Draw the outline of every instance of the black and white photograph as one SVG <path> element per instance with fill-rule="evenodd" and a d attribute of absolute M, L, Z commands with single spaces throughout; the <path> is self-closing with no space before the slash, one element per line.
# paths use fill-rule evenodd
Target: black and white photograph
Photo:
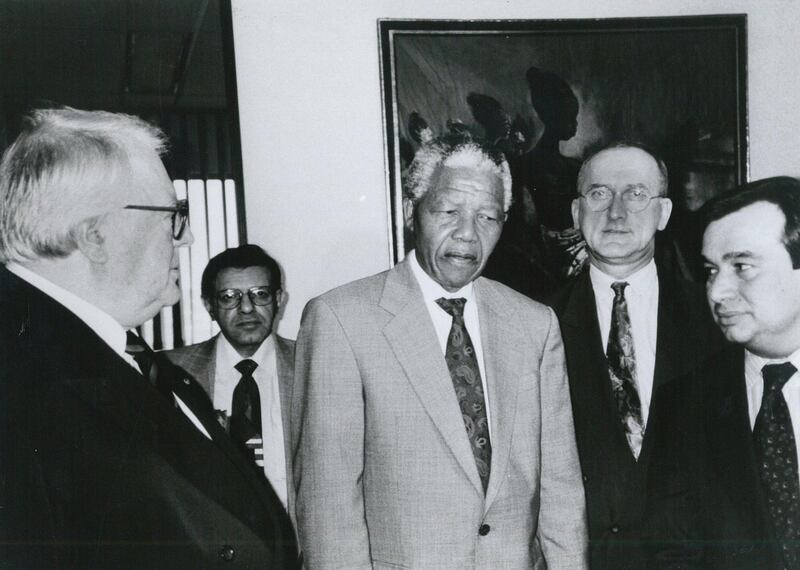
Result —
<path fill-rule="evenodd" d="M 790 0 L 503 0 L 350 0 L 0 0 L 0 568 L 367 570 L 800 570 L 800 79 L 799 4 Z"/>

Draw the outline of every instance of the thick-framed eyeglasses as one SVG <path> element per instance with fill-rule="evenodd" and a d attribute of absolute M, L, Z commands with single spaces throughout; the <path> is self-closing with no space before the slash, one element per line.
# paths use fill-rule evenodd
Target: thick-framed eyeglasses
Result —
<path fill-rule="evenodd" d="M 626 210 L 630 213 L 636 213 L 644 211 L 653 199 L 661 198 L 664 196 L 652 196 L 641 187 L 633 187 L 625 190 L 620 194 Z M 611 189 L 604 187 L 597 187 L 591 189 L 584 194 L 580 195 L 580 198 L 585 200 L 587 205 L 591 211 L 600 212 L 607 210 L 612 204 L 615 194 Z"/>
<path fill-rule="evenodd" d="M 187 200 L 180 200 L 173 206 L 160 206 L 138 205 L 127 205 L 124 209 L 147 211 L 172 212 L 172 235 L 175 240 L 179 240 L 183 235 L 188 224 L 189 205 Z"/>
<path fill-rule="evenodd" d="M 281 289 L 271 286 L 258 286 L 250 288 L 246 292 L 252 305 L 263 306 L 268 305 L 274 301 L 276 292 Z M 233 288 L 221 290 L 216 293 L 216 301 L 218 306 L 223 309 L 235 309 L 240 305 L 244 295 L 243 291 Z"/>

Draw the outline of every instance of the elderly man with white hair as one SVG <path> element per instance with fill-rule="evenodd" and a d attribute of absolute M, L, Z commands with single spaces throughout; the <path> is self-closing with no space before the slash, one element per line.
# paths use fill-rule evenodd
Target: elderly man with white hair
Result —
<path fill-rule="evenodd" d="M 586 568 L 586 531 L 584 497 L 575 443 L 564 359 L 558 323 L 552 310 L 480 275 L 501 233 L 510 200 L 511 181 L 505 158 L 474 141 L 455 138 L 435 140 L 419 149 L 409 173 L 404 202 L 405 221 L 415 233 L 416 249 L 391 270 L 337 288 L 311 301 L 304 312 L 297 347 L 292 423 L 297 515 L 306 568 L 454 568 Z"/>
<path fill-rule="evenodd" d="M 293 528 L 272 489 L 228 439 L 216 421 L 206 394 L 187 374 L 155 355 L 133 330 L 179 298 L 177 248 L 191 244 L 186 205 L 179 202 L 159 155 L 165 146 L 162 132 L 139 119 L 127 115 L 66 109 L 36 110 L 0 164 L 0 277 L 0 558 L 5 566 L 16 568 L 205 568 L 227 562 L 233 567 L 293 568 L 298 564 Z"/>

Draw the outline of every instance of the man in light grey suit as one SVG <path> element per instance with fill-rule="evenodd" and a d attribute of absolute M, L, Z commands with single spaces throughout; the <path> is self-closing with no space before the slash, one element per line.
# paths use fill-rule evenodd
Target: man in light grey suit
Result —
<path fill-rule="evenodd" d="M 552 311 L 502 285 L 479 276 L 500 235 L 510 201 L 511 180 L 505 159 L 478 142 L 454 137 L 432 141 L 418 151 L 404 187 L 404 215 L 416 235 L 416 249 L 392 270 L 335 289 L 311 301 L 305 309 L 297 344 L 295 392 L 292 403 L 292 437 L 298 525 L 307 568 L 505 568 L 586 568 L 585 501 L 577 456 L 563 351 L 558 324 Z"/>
<path fill-rule="evenodd" d="M 289 452 L 289 412 L 291 404 L 294 367 L 294 341 L 283 338 L 274 333 L 277 316 L 285 301 L 280 266 L 263 249 L 255 245 L 244 245 L 222 252 L 210 260 L 201 278 L 201 293 L 206 309 L 220 327 L 221 333 L 204 342 L 163 352 L 171 361 L 192 375 L 207 392 L 212 400 L 220 422 L 226 427 L 234 440 L 241 439 L 256 463 L 263 471 L 289 514 L 293 516 L 294 494 L 291 482 L 291 458 Z M 238 408 L 255 415 L 261 428 L 240 437 L 236 429 Z M 243 369 L 243 363 L 252 363 L 253 370 Z M 253 422 L 253 417 L 242 421 Z"/>

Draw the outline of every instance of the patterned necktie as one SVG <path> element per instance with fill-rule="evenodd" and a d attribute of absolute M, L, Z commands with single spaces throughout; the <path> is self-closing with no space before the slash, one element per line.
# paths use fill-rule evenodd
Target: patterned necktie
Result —
<path fill-rule="evenodd" d="M 782 391 L 783 386 L 797 370 L 790 362 L 779 364 L 771 364 L 763 367 L 764 393 L 753 431 L 754 445 L 762 487 L 766 497 L 768 509 L 776 535 L 780 543 L 786 565 L 790 568 L 800 568 L 800 554 L 797 541 L 800 540 L 800 483 L 798 477 L 797 451 L 790 413 Z"/>
<path fill-rule="evenodd" d="M 483 387 L 476 354 L 464 321 L 463 314 L 466 298 L 452 299 L 440 298 L 435 302 L 453 318 L 447 342 L 445 357 L 459 404 L 467 433 L 471 445 L 482 484 L 485 492 L 488 484 L 491 461 L 491 448 Z"/>
<path fill-rule="evenodd" d="M 241 377 L 233 393 L 230 423 L 230 434 L 233 439 L 242 446 L 255 461 L 259 461 L 256 450 L 261 450 L 261 406 L 259 390 L 253 374 L 258 365 L 252 359 L 244 359 L 234 366 L 241 373 Z"/>
<path fill-rule="evenodd" d="M 636 364 L 630 320 L 623 289 L 628 286 L 628 282 L 614 282 L 611 286 L 615 295 L 613 301 L 610 330 L 607 349 L 607 358 L 612 390 L 616 404 L 618 415 L 623 425 L 628 445 L 635 459 L 638 460 L 641 450 L 644 434 L 644 423 L 642 417 L 641 404 L 637 388 Z"/>

